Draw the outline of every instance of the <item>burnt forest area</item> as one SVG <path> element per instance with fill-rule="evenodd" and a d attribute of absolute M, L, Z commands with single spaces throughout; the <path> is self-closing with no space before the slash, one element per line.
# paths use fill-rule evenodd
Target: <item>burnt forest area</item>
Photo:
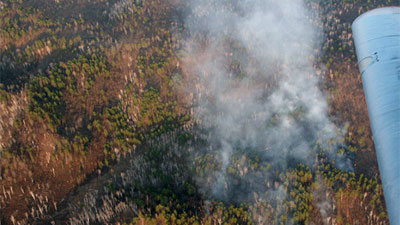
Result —
<path fill-rule="evenodd" d="M 400 6 L 397 0 L 305 0 L 295 4 L 290 1 L 255 0 L 249 5 L 236 0 L 29 0 L 0 0 L 0 224 L 340 224 L 389 224 L 360 73 L 358 69 L 351 29 L 352 22 L 361 14 L 377 7 Z M 277 25 L 262 22 L 263 30 L 257 27 L 258 17 L 272 21 L 283 16 L 273 6 L 293 13 Z M 276 44 L 274 48 L 257 39 L 259 34 L 268 36 L 267 41 Z M 279 33 L 284 27 L 283 34 L 295 34 L 287 39 Z M 254 37 L 245 36 L 255 31 Z M 307 56 L 292 57 L 301 53 Z"/>

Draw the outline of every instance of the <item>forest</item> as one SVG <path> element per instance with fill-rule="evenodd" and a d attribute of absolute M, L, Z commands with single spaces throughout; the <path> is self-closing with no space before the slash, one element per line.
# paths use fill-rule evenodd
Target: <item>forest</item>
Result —
<path fill-rule="evenodd" d="M 379 7 L 400 5 L 396 0 L 312 0 L 294 1 L 182 0 L 0 0 L 0 224 L 340 224 L 389 224 L 360 74 L 358 70 L 351 30 L 353 20 L 366 11 Z"/>

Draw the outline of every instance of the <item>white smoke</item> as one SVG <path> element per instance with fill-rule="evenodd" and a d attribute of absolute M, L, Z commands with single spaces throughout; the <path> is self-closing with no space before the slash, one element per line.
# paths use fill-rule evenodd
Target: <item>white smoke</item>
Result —
<path fill-rule="evenodd" d="M 188 59 L 185 66 L 190 69 L 196 82 L 194 92 L 195 100 L 199 107 L 195 110 L 195 115 L 203 126 L 211 130 L 208 140 L 210 144 L 207 151 L 217 151 L 218 171 L 206 179 L 199 179 L 200 186 L 208 182 L 208 187 L 214 197 L 221 197 L 221 193 L 226 193 L 229 178 L 227 168 L 232 166 L 232 156 L 240 149 L 256 149 L 268 163 L 279 168 L 287 168 L 290 163 L 303 163 L 311 166 L 315 159 L 316 149 L 326 151 L 327 155 L 336 155 L 335 150 L 343 132 L 328 117 L 329 110 L 325 96 L 319 87 L 320 79 L 317 75 L 318 71 L 315 60 L 319 55 L 322 31 L 318 26 L 318 12 L 314 11 L 301 0 L 243 0 L 239 1 L 217 0 L 198 0 L 191 3 L 191 12 L 186 21 L 190 36 L 186 50 Z M 255 180 L 252 186 L 263 186 L 249 174 L 245 180 Z M 343 169 L 350 168 L 348 161 L 344 160 L 340 165 Z M 264 173 L 261 179 L 268 179 L 269 175 Z M 249 187 L 246 195 L 250 195 L 253 189 Z"/>

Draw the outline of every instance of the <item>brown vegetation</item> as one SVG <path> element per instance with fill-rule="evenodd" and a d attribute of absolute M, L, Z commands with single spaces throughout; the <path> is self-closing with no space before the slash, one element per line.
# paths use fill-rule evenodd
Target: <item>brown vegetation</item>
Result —
<path fill-rule="evenodd" d="M 368 179 L 356 183 L 351 175 L 331 175 L 332 167 L 323 172 L 325 177 L 303 169 L 277 175 L 276 187 L 293 185 L 295 192 L 279 209 L 263 199 L 250 206 L 228 206 L 217 203 L 204 203 L 190 176 L 189 169 L 182 166 L 176 157 L 190 151 L 194 146 L 182 148 L 169 136 L 154 140 L 173 145 L 167 157 L 165 151 L 146 152 L 145 143 L 184 124 L 181 120 L 182 116 L 190 113 L 192 101 L 203 91 L 197 80 L 191 80 L 193 68 L 182 67 L 212 56 L 202 54 L 185 57 L 180 56 L 183 45 L 184 27 L 181 20 L 184 1 L 50 1 L 35 0 L 21 3 L 17 1 L 0 2 L 0 189 L 1 222 L 8 224 L 60 221 L 65 223 L 67 218 L 79 220 L 80 213 L 90 214 L 97 205 L 79 202 L 85 197 L 106 202 L 100 209 L 109 216 L 103 220 L 102 215 L 96 215 L 96 222 L 131 222 L 135 224 L 162 224 L 183 222 L 192 223 L 223 223 L 289 221 L 282 211 L 293 213 L 298 222 L 338 224 L 387 224 L 381 187 L 372 179 L 379 176 L 366 106 L 351 39 L 350 23 L 356 16 L 372 7 L 383 5 L 382 1 L 358 1 L 354 3 L 338 1 L 320 4 L 326 36 L 324 44 L 325 57 L 320 61 L 327 65 L 324 86 L 330 97 L 331 114 L 338 124 L 348 124 L 348 133 L 345 137 L 349 150 L 356 153 L 355 167 L 357 175 L 366 174 Z M 184 129 L 184 139 L 195 145 L 201 142 L 200 134 Z M 240 75 L 240 65 L 228 58 L 227 63 L 233 75 Z M 110 166 L 128 152 L 135 150 L 138 145 L 143 147 L 116 166 Z M 321 202 L 328 202 L 328 218 L 319 210 Z M 131 182 L 139 180 L 142 186 L 133 187 L 120 181 L 129 178 Z M 164 183 L 168 174 L 177 185 L 171 187 Z M 52 77 L 67 78 L 58 85 Z M 193 141 L 185 136 L 185 131 L 196 137 Z M 92 197 L 91 190 L 102 190 Z M 153 167 L 165 172 L 155 173 Z M 154 185 L 165 189 L 155 190 Z M 124 173 L 128 170 L 132 172 L 129 176 Z M 180 170 L 176 176 L 175 166 Z M 168 159 L 160 163 L 159 159 Z"/>

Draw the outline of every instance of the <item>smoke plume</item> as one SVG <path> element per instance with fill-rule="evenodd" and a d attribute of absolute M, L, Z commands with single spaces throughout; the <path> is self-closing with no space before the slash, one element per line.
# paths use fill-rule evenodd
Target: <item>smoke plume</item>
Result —
<path fill-rule="evenodd" d="M 192 1 L 190 8 L 191 12 L 185 21 L 190 33 L 186 48 L 187 56 L 185 67 L 190 68 L 194 82 L 193 94 L 197 107 L 194 114 L 203 127 L 208 130 L 207 146 L 195 153 L 197 155 L 214 154 L 217 166 L 212 170 L 207 170 L 203 176 L 199 176 L 198 181 L 204 192 L 214 198 L 242 200 L 254 199 L 254 193 L 262 193 L 273 185 L 269 184 L 268 179 L 272 182 L 274 174 L 271 169 L 261 169 L 266 167 L 280 170 L 296 166 L 299 162 L 312 167 L 317 152 L 322 151 L 329 155 L 335 156 L 343 132 L 328 117 L 328 106 L 324 94 L 319 87 L 320 79 L 317 75 L 321 72 L 315 59 L 319 56 L 322 31 L 318 26 L 318 12 L 313 10 L 311 6 L 302 1 L 284 0 L 277 1 L 269 0 L 243 0 L 239 1 L 217 0 Z M 348 160 L 336 160 L 342 169 L 350 169 Z M 273 189 L 276 193 L 275 197 L 281 195 L 282 189 L 279 184 Z M 232 170 L 236 170 L 241 176 L 232 180 Z M 255 167 L 248 164 L 249 160 L 262 164 Z"/>

